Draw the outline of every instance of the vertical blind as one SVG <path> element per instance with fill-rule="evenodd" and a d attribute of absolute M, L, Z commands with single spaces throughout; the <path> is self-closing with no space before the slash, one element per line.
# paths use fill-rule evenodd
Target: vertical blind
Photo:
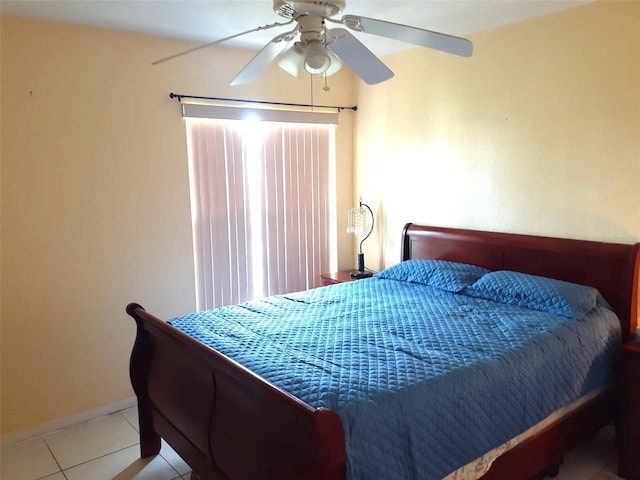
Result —
<path fill-rule="evenodd" d="M 334 126 L 252 121 L 187 118 L 187 124 L 197 301 L 197 309 L 202 310 L 272 295 L 307 289 L 319 285 L 319 274 L 330 269 L 330 218 L 333 199 Z"/>

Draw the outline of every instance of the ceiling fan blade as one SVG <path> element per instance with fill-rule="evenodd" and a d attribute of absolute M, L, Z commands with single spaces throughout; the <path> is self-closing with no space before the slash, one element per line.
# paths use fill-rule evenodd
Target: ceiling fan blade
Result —
<path fill-rule="evenodd" d="M 472 56 L 473 50 L 473 44 L 468 40 L 463 38 L 391 22 L 353 15 L 344 15 L 340 23 L 355 31 L 362 32 L 393 39 L 450 53 L 466 57 Z"/>
<path fill-rule="evenodd" d="M 281 23 L 277 22 L 275 23 L 257 27 L 253 29 L 242 32 L 198 46 L 189 49 L 152 62 L 152 65 L 156 65 L 190 53 L 227 41 L 250 33 L 269 29 L 280 26 L 286 26 L 293 22 L 293 20 Z"/>
<path fill-rule="evenodd" d="M 248 83 L 252 81 L 284 50 L 292 44 L 295 36 L 292 31 L 277 36 L 257 53 L 253 58 L 238 74 L 230 83 L 231 86 L 235 86 Z"/>
<path fill-rule="evenodd" d="M 345 29 L 337 28 L 328 31 L 328 38 L 327 47 L 334 53 L 369 85 L 376 84 L 387 80 L 393 77 L 393 72 L 383 63 L 365 46 L 357 39 Z"/>

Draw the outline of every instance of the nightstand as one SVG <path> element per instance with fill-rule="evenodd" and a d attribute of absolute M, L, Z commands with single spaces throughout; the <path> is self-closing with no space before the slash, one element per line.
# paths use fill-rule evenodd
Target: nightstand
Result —
<path fill-rule="evenodd" d="M 623 345 L 621 352 L 621 407 L 619 423 L 620 429 L 620 445 L 618 470 L 618 475 L 628 480 L 640 480 L 640 343 L 633 342 Z"/>
<path fill-rule="evenodd" d="M 353 270 L 349 270 L 345 271 L 342 271 L 323 274 L 321 276 L 321 281 L 323 286 L 325 286 L 357 280 L 357 278 L 351 277 L 350 272 Z"/>

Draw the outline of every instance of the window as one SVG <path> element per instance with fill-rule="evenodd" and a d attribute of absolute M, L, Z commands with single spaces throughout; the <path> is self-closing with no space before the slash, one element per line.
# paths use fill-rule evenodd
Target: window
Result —
<path fill-rule="evenodd" d="M 292 123 L 252 120 L 231 120 L 187 118 L 197 303 L 199 310 L 320 286 L 320 273 L 332 270 L 336 234 L 333 230 L 335 209 L 335 129 L 333 125 Z"/>

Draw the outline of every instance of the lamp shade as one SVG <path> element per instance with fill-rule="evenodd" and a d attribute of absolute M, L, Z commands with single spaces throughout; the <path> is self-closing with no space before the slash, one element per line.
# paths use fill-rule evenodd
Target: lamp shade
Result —
<path fill-rule="evenodd" d="M 327 76 L 331 76 L 342 68 L 342 63 L 338 57 L 321 42 L 317 41 L 312 41 L 305 44 L 301 42 L 297 42 L 290 48 L 281 54 L 277 61 L 277 65 L 291 75 L 297 78 L 303 69 L 312 74 Z M 308 64 L 309 60 L 313 62 L 312 66 L 322 62 L 321 69 L 316 69 L 311 68 Z M 328 59 L 328 65 L 324 71 L 320 71 L 325 65 L 325 59 Z M 312 53 L 309 53 L 310 46 Z"/>
<path fill-rule="evenodd" d="M 331 64 L 331 60 L 323 43 L 317 40 L 313 40 L 308 42 L 304 56 L 304 66 L 306 71 L 312 74 L 323 74 L 328 70 Z"/>
<path fill-rule="evenodd" d="M 362 248 L 363 243 L 372 233 L 374 225 L 374 216 L 370 207 L 366 204 L 360 201 L 359 206 L 350 210 L 348 216 L 348 223 L 347 232 L 355 234 L 356 238 L 360 238 L 360 247 L 358 255 L 358 270 L 350 274 L 356 278 L 365 278 L 373 274 L 365 268 L 364 255 Z"/>

